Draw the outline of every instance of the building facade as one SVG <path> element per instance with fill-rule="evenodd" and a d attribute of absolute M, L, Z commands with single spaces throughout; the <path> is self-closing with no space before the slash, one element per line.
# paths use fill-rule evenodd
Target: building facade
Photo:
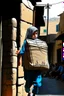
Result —
<path fill-rule="evenodd" d="M 57 50 L 56 52 L 57 48 L 56 43 L 58 42 L 55 42 L 56 34 L 57 34 L 56 27 L 59 23 L 60 19 L 59 21 L 59 18 L 51 18 L 49 21 L 48 32 L 48 36 L 47 33 L 47 21 L 45 19 L 45 26 L 44 27 L 40 27 L 40 37 L 43 41 L 44 39 L 48 44 L 48 56 L 50 65 L 52 62 L 53 64 L 57 63 Z M 51 52 L 51 50 L 52 50 L 52 51 Z"/>
<path fill-rule="evenodd" d="M 64 62 L 64 49 L 63 51 L 64 47 L 64 12 L 59 15 L 60 17 L 59 30 L 56 36 L 57 48 L 57 62 L 59 63 L 60 61 L 60 63 L 63 62 Z"/>

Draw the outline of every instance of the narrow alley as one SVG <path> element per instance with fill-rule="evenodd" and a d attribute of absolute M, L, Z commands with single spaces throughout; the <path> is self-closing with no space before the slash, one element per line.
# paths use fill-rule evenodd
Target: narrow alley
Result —
<path fill-rule="evenodd" d="M 46 0 L 48 2 L 44 3 L 45 0 L 12 0 L 8 2 L 7 0 L 3 3 L 2 4 L 2 8 L 0 9 L 3 9 L 0 16 L 0 57 L 0 96 L 62 96 L 60 95 L 64 96 L 64 8 L 63 11 L 60 7 L 58 10 L 58 6 L 57 5 L 62 4 L 64 3 L 63 1 L 59 2 L 59 0 L 55 3 L 49 2 Z M 43 73 L 50 72 L 54 71 L 53 72 L 57 76 L 53 78 L 53 75 L 47 74 L 49 75 L 44 74 L 44 76 L 41 71 L 43 71 Z M 63 67 L 59 69 L 59 72 L 56 68 L 58 67 L 55 65 L 61 66 Z M 55 78 L 58 76 L 62 77 L 59 79 Z M 27 30 L 31 27 L 33 27 L 33 29 L 29 30 Z M 54 16 L 55 12 L 57 13 L 57 16 Z M 39 88 L 38 87 L 38 84 L 36 83 L 40 83 Z M 31 91 L 31 87 L 33 86 L 33 89 Z M 56 12 L 60 9 L 59 13 Z M 36 82 L 39 78 L 40 81 Z M 55 10 L 53 11 L 54 8 L 52 7 L 55 7 Z M 37 90 L 36 91 L 37 87 L 39 89 Z M 36 86 L 35 88 L 34 86 L 35 84 Z M 34 29 L 35 26 L 35 31 Z M 38 95 L 37 92 L 37 91 L 38 91 Z M 52 1 L 54 0 L 50 0 Z M 24 48 L 23 46 L 24 44 Z M 37 68 L 37 72 L 36 70 Z M 43 83 L 42 81 L 43 79 Z"/>

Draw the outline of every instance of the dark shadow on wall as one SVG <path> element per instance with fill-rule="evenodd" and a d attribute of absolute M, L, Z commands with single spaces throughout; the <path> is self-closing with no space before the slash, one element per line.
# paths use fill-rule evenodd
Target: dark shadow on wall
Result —
<path fill-rule="evenodd" d="M 19 16 L 20 10 L 20 0 L 6 0 L 1 3 L 2 4 L 1 9 L 2 9 L 1 11 L 1 15 L 4 19 L 8 19 L 9 18 L 14 17 L 18 19 L 19 19 L 20 14 Z"/>

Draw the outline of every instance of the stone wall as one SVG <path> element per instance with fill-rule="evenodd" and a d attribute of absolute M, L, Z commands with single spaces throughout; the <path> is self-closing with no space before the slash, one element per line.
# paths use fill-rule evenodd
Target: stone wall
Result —
<path fill-rule="evenodd" d="M 3 20 L 2 23 L 2 34 L 3 46 L 3 50 L 2 65 L 2 96 L 16 96 L 16 87 L 17 73 L 17 57 L 16 53 L 17 47 L 16 39 L 17 35 L 16 36 L 17 32 L 17 22 L 15 18 L 10 18 L 12 19 Z"/>

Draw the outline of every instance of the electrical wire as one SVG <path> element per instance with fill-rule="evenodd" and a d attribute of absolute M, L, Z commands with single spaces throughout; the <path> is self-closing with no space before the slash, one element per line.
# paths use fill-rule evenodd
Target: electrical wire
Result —
<path fill-rule="evenodd" d="M 64 2 L 64 1 L 60 1 L 60 2 L 49 4 L 50 5 L 52 6 L 53 5 L 59 4 L 63 2 Z M 32 10 L 30 5 L 28 1 L 29 1 L 31 0 L 27 0 L 28 6 L 26 7 L 30 6 L 28 7 Z M 25 4 L 24 1 L 23 3 Z M 43 4 L 46 5 L 47 5 L 47 4 Z"/>
<path fill-rule="evenodd" d="M 64 2 L 64 1 L 60 1 L 60 2 L 50 4 L 53 5 L 59 4 L 63 2 Z"/>

